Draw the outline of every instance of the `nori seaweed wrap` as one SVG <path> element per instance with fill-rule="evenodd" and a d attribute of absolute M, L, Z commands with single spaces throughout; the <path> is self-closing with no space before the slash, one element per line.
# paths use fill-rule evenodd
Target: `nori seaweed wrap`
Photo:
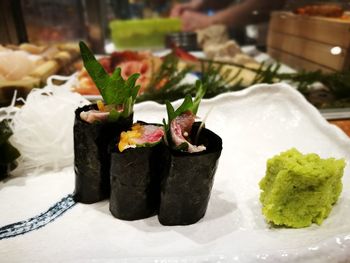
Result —
<path fill-rule="evenodd" d="M 0 180 L 4 179 L 9 176 L 10 172 L 11 171 L 17 167 L 17 163 L 16 160 L 20 155 L 19 151 L 14 147 L 13 147 L 9 141 L 9 139 L 12 135 L 13 133 L 8 123 L 9 121 L 5 119 L 0 122 Z"/>
<path fill-rule="evenodd" d="M 161 185 L 160 207 L 158 214 L 159 222 L 164 225 L 187 225 L 195 223 L 205 215 L 212 188 L 214 177 L 222 149 L 222 141 L 220 137 L 210 130 L 203 128 L 200 132 L 198 140 L 198 144 L 204 145 L 206 150 L 199 152 L 192 153 L 184 152 L 174 149 L 168 147 L 164 149 L 163 159 L 162 162 L 164 167 Z M 199 127 L 199 123 L 195 123 L 192 128 L 191 136 L 193 141 Z"/>
<path fill-rule="evenodd" d="M 153 127 L 149 137 L 152 137 L 154 143 L 146 143 L 143 140 L 140 147 L 123 149 L 119 141 L 119 151 L 115 145 L 111 156 L 111 184 L 110 211 L 114 217 L 124 220 L 134 220 L 146 218 L 156 214 L 159 204 L 160 164 L 159 162 L 161 150 L 164 146 L 160 143 L 163 135 L 164 135 L 163 128 L 159 126 L 149 125 L 144 124 L 143 127 Z M 133 125 L 133 130 L 129 133 L 137 132 Z M 124 137 L 122 133 L 121 138 Z M 157 131 L 153 128 L 156 127 Z"/>
<path fill-rule="evenodd" d="M 109 197 L 110 191 L 110 155 L 108 151 L 108 145 L 121 131 L 126 130 L 132 125 L 132 115 L 127 118 L 120 118 L 115 122 L 110 122 L 106 121 L 97 123 L 90 123 L 83 121 L 80 117 L 81 112 L 98 109 L 95 104 L 78 108 L 75 113 L 74 134 L 74 149 L 75 189 L 74 198 L 77 202 L 88 203 L 92 203 L 97 202 Z"/>
<path fill-rule="evenodd" d="M 164 225 L 187 225 L 195 223 L 205 215 L 219 158 L 222 150 L 222 141 L 220 137 L 211 131 L 204 128 L 204 123 L 195 123 L 196 116 L 200 102 L 206 92 L 207 86 L 202 85 L 200 81 L 196 82 L 197 91 L 194 100 L 190 95 L 186 95 L 181 105 L 175 110 L 169 101 L 166 102 L 168 121 L 163 120 L 165 131 L 164 141 L 167 146 L 161 155 L 163 159 L 162 178 L 160 196 L 160 206 L 158 214 L 159 222 Z"/>

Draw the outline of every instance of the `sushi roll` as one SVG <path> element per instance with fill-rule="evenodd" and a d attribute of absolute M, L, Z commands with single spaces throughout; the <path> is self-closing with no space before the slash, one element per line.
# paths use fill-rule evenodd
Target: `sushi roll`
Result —
<path fill-rule="evenodd" d="M 124 80 L 121 75 L 121 71 L 118 67 L 110 77 L 106 72 L 102 66 L 95 58 L 86 45 L 80 41 L 80 48 L 85 68 L 98 88 L 104 101 L 98 101 L 97 104 L 90 105 L 77 109 L 75 113 L 74 136 L 74 149 L 75 187 L 74 198 L 77 202 L 88 203 L 98 202 L 110 196 L 110 155 L 108 151 L 108 145 L 121 131 L 129 129 L 133 122 L 133 107 L 140 86 L 135 85 L 137 79 L 139 75 L 135 74 Z"/>
<path fill-rule="evenodd" d="M 114 217 L 125 220 L 134 220 L 146 218 L 156 214 L 159 204 L 159 186 L 160 178 L 159 157 L 162 147 L 161 141 L 164 134 L 164 126 L 142 123 L 135 123 L 131 130 L 121 133 L 118 147 L 115 147 L 111 155 L 111 184 L 110 211 Z"/>
<path fill-rule="evenodd" d="M 75 181 L 75 187 L 74 198 L 77 202 L 86 203 L 92 203 L 100 201 L 109 197 L 110 193 L 110 155 L 108 152 L 108 144 L 114 139 L 116 134 L 128 129 L 132 124 L 133 120 L 131 115 L 127 118 L 121 118 L 115 122 L 109 122 L 106 113 L 98 111 L 97 104 L 92 104 L 77 109 L 75 113 L 74 134 L 74 159 Z"/>
<path fill-rule="evenodd" d="M 197 83 L 198 92 L 194 102 L 190 96 L 186 97 L 182 105 L 175 111 L 169 102 L 167 102 L 168 118 L 168 123 L 165 125 L 166 129 L 166 140 L 168 147 L 164 148 L 163 160 L 162 177 L 160 192 L 160 205 L 158 215 L 159 222 L 164 225 L 187 225 L 195 223 L 205 215 L 207 209 L 215 174 L 222 148 L 222 141 L 220 137 L 213 132 L 205 128 L 202 123 L 195 123 L 195 117 L 201 98 L 204 96 L 205 90 L 200 83 Z"/>

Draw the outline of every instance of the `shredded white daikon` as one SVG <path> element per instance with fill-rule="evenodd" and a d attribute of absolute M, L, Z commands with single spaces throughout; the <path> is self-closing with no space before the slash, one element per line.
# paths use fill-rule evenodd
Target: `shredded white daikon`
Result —
<path fill-rule="evenodd" d="M 41 168 L 58 169 L 67 166 L 72 165 L 74 159 L 73 138 L 74 112 L 78 107 L 90 103 L 86 99 L 79 94 L 71 92 L 71 90 L 76 81 L 76 76 L 69 77 L 53 76 L 48 79 L 46 87 L 41 89 L 34 89 L 29 93 L 23 106 L 19 109 L 14 106 L 14 99 L 10 107 L 5 108 L 8 116 L 12 115 L 11 127 L 14 135 L 10 138 L 10 142 L 20 151 L 21 155 L 18 161 L 19 165 L 17 169 L 22 170 Z M 63 85 L 54 85 L 52 79 L 67 80 Z"/>

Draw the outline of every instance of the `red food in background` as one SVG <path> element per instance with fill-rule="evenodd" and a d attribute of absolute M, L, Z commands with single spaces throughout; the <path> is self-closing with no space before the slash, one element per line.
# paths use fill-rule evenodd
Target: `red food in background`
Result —
<path fill-rule="evenodd" d="M 149 52 L 124 51 L 122 52 L 114 52 L 108 57 L 104 57 L 99 59 L 99 61 L 108 74 L 112 74 L 117 67 L 121 67 L 122 76 L 125 80 L 131 75 L 135 73 L 140 73 L 140 77 L 138 79 L 136 83 L 142 86 L 141 87 L 139 93 L 140 94 L 144 93 L 149 84 L 151 80 L 152 74 L 158 70 L 162 62 L 161 58 L 154 56 Z M 74 92 L 75 91 L 83 95 L 99 95 L 100 93 L 85 69 L 84 68 L 80 70 L 78 77 L 79 81 L 79 87 L 74 88 Z"/>
<path fill-rule="evenodd" d="M 332 4 L 326 4 L 322 5 L 309 5 L 296 9 L 295 12 L 296 14 L 305 15 L 315 16 L 334 17 L 339 18 L 343 16 L 344 12 L 344 10 L 340 6 Z"/>

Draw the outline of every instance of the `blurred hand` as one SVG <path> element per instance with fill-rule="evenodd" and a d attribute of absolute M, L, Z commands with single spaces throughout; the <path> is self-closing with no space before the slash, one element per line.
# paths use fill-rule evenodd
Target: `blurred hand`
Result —
<path fill-rule="evenodd" d="M 192 0 L 187 3 L 179 4 L 175 4 L 170 13 L 170 17 L 178 17 L 182 15 L 186 10 L 190 10 L 194 11 L 195 10 L 199 10 L 202 4 L 203 4 L 203 0 Z"/>
<path fill-rule="evenodd" d="M 205 28 L 213 24 L 212 17 L 204 14 L 202 13 L 190 11 L 184 11 L 182 15 L 180 16 L 182 23 L 182 30 L 185 31 L 193 31 L 197 29 L 200 29 Z"/>

